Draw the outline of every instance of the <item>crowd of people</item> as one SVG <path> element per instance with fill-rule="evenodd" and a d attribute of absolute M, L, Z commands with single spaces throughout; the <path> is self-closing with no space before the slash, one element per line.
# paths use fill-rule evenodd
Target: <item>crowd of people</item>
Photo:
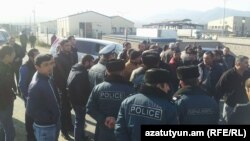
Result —
<path fill-rule="evenodd" d="M 85 114 L 89 115 L 97 121 L 94 141 L 139 141 L 141 134 L 140 126 L 144 124 L 182 125 L 187 124 L 195 125 L 200 124 L 250 124 L 249 102 L 250 98 L 250 72 L 248 62 L 248 57 L 240 55 L 236 56 L 231 55 L 230 49 L 226 47 L 204 52 L 201 46 L 189 45 L 181 52 L 180 42 L 165 45 L 163 49 L 157 45 L 151 45 L 143 40 L 137 47 L 132 47 L 131 43 L 126 41 L 123 45 L 124 49 L 120 54 L 116 54 L 116 45 L 109 45 L 100 50 L 98 61 L 92 55 L 85 55 L 78 63 L 78 59 L 75 36 L 70 36 L 66 39 L 61 41 L 58 47 L 58 54 L 54 57 L 49 54 L 40 54 L 38 49 L 32 48 L 27 52 L 28 59 L 25 63 L 21 62 L 26 52 L 20 51 L 21 47 L 15 43 L 15 38 L 10 38 L 9 43 L 0 47 L 0 124 L 4 133 L 4 141 L 14 141 L 15 131 L 12 119 L 15 96 L 20 93 L 26 107 L 25 124 L 28 141 L 57 141 L 60 133 L 65 139 L 70 140 L 69 133 L 74 132 L 74 141 L 85 141 L 90 139 L 85 134 Z M 72 109 L 75 114 L 75 123 L 72 122 L 71 113 Z M 224 101 L 223 110 L 219 108 L 221 101 Z M 15 86 L 15 78 L 19 83 Z"/>

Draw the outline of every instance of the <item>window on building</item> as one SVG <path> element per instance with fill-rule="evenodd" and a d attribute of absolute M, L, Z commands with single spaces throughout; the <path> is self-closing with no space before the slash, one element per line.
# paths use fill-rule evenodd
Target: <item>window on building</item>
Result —
<path fill-rule="evenodd" d="M 114 33 L 118 32 L 117 31 L 116 27 L 112 27 L 112 32 Z"/>
<path fill-rule="evenodd" d="M 124 33 L 125 29 L 124 27 L 120 27 L 120 33 Z"/>

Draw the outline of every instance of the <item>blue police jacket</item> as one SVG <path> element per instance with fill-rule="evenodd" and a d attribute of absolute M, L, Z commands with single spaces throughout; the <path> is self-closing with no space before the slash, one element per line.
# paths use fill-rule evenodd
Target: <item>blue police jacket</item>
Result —
<path fill-rule="evenodd" d="M 111 75 L 106 78 L 105 81 L 96 86 L 92 91 L 90 96 L 86 107 L 87 109 L 87 113 L 97 121 L 95 136 L 95 140 L 98 141 L 115 141 L 114 130 L 115 129 L 110 129 L 104 125 L 106 117 L 112 117 L 117 118 L 118 113 L 119 111 L 120 105 L 124 99 L 128 97 L 130 95 L 135 93 L 131 83 L 127 82 L 122 76 L 116 75 Z"/>
<path fill-rule="evenodd" d="M 180 95 L 180 99 L 178 101 L 177 99 L 178 112 L 180 124 L 218 124 L 219 116 L 219 108 L 217 102 L 211 97 L 207 95 L 206 91 L 205 91 L 199 87 L 195 87 L 187 86 L 189 87 L 182 88 L 178 91 L 177 91 L 175 95 Z"/>
<path fill-rule="evenodd" d="M 174 102 L 172 102 L 170 94 L 168 94 L 159 89 L 155 87 L 143 85 L 139 93 L 135 95 L 129 97 L 122 102 L 119 113 L 117 119 L 115 130 L 115 133 L 117 141 L 140 141 L 140 135 L 141 137 L 140 129 L 141 125 L 146 124 L 178 124 L 177 112 L 177 108 Z"/>

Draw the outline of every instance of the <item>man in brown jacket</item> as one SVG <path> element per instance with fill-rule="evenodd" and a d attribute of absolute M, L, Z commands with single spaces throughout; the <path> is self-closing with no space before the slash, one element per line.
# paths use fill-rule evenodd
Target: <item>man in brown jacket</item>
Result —
<path fill-rule="evenodd" d="M 134 70 L 140 66 L 141 56 L 140 52 L 136 51 L 132 51 L 129 56 L 129 60 L 128 61 L 125 65 L 124 75 L 125 79 L 129 81 L 131 75 L 133 70 Z"/>

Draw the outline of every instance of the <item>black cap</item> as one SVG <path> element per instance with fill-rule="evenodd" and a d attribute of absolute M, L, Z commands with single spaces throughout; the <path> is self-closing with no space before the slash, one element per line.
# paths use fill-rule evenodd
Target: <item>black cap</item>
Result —
<path fill-rule="evenodd" d="M 198 66 L 190 65 L 192 66 L 186 66 L 178 67 L 177 70 L 177 75 L 178 79 L 183 80 L 191 79 L 199 77 L 199 73 Z"/>
<path fill-rule="evenodd" d="M 149 49 L 151 50 L 147 50 L 142 53 L 142 59 L 147 58 L 155 58 L 160 59 L 159 53 L 155 50 L 153 49 Z"/>
<path fill-rule="evenodd" d="M 171 77 L 169 72 L 166 70 L 158 68 L 152 68 L 154 69 L 150 69 L 146 71 L 144 78 L 145 83 L 153 84 L 166 83 L 170 82 Z"/>
<path fill-rule="evenodd" d="M 135 50 L 131 52 L 130 55 L 130 59 L 133 60 L 141 56 L 141 53 L 137 51 L 135 51 Z"/>
<path fill-rule="evenodd" d="M 149 67 L 156 66 L 160 60 L 160 56 L 158 52 L 154 50 L 146 50 L 148 51 L 144 51 L 142 54 L 142 61 L 145 66 Z"/>
<path fill-rule="evenodd" d="M 125 62 L 122 60 L 113 59 L 113 60 L 108 61 L 106 65 L 107 70 L 110 72 L 120 71 L 124 70 L 125 66 Z"/>

